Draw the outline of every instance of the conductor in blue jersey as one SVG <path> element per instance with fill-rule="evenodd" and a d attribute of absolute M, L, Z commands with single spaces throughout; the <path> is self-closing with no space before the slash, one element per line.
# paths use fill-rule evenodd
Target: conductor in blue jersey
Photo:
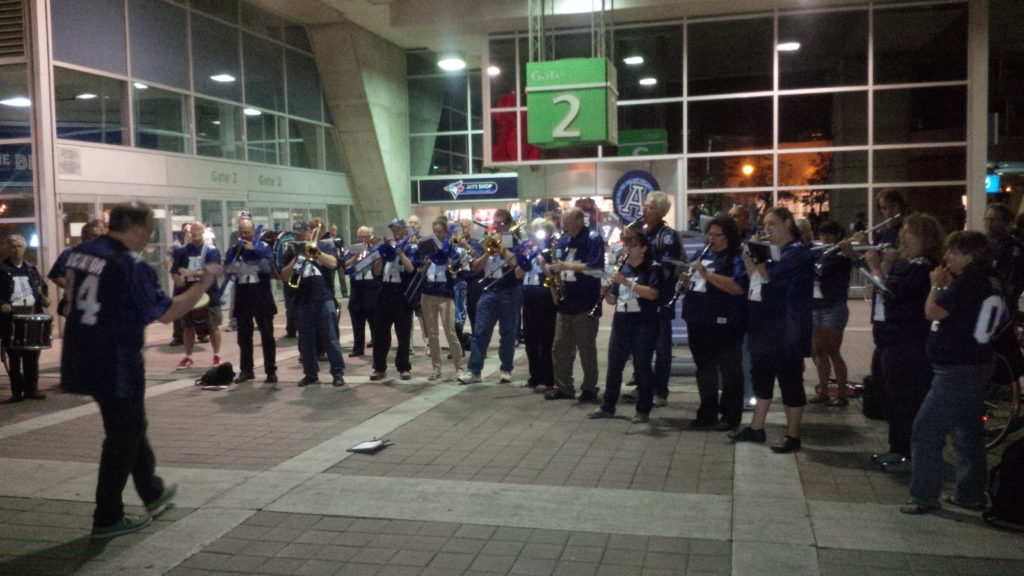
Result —
<path fill-rule="evenodd" d="M 145 369 L 142 351 L 146 326 L 155 321 L 167 324 L 189 311 L 212 285 L 221 267 L 209 262 L 203 268 L 197 282 L 172 299 L 163 292 L 154 269 L 141 258 L 140 254 L 149 242 L 155 227 L 154 215 L 148 205 L 139 202 L 116 205 L 110 212 L 108 234 L 74 248 L 66 261 L 66 283 L 69 307 L 66 319 L 61 365 L 61 386 L 67 392 L 91 395 L 99 406 L 105 433 L 101 455 L 92 532 L 93 539 L 110 538 L 141 529 L 168 509 L 176 490 L 174 485 L 167 486 L 155 472 L 155 456 L 148 440 L 144 401 L 145 391 Z M 130 475 L 149 515 L 137 516 L 124 514 L 122 493 Z"/>

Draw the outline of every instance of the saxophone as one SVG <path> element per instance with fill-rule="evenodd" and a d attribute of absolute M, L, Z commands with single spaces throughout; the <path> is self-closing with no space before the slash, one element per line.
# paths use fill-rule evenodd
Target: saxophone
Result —
<path fill-rule="evenodd" d="M 564 283 L 560 271 L 546 276 L 544 282 L 544 286 L 550 291 L 554 304 L 557 305 L 565 300 Z M 551 256 L 551 264 L 555 264 L 559 262 L 557 255 L 557 245 L 562 235 L 557 235 L 551 238 L 551 243 L 548 249 Z"/>

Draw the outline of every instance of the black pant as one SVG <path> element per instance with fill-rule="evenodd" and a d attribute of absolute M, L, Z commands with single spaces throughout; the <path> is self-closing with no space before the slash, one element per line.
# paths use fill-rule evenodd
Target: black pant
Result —
<path fill-rule="evenodd" d="M 653 376 L 652 361 L 658 335 L 658 324 L 657 319 L 636 314 L 617 313 L 613 319 L 611 336 L 609 342 L 606 387 L 603 397 L 602 410 L 614 414 L 621 390 L 623 370 L 629 358 L 632 357 L 637 389 L 637 399 L 636 410 L 637 414 L 649 414 L 653 406 L 653 391 L 652 382 Z"/>
<path fill-rule="evenodd" d="M 554 385 L 554 374 L 552 360 L 552 353 L 557 317 L 557 308 L 549 295 L 546 291 L 543 295 L 524 295 L 522 319 L 524 340 L 529 369 L 529 378 L 528 382 L 531 386 L 542 385 L 550 387 Z"/>
<path fill-rule="evenodd" d="M 879 361 L 881 372 L 881 383 L 885 393 L 886 413 L 889 424 L 889 438 L 890 451 L 906 457 L 911 456 L 911 440 L 914 420 L 931 386 L 932 370 L 926 354 L 925 341 L 907 342 L 880 348 Z"/>
<path fill-rule="evenodd" d="M 466 303 L 467 309 L 467 314 L 469 317 L 469 325 L 475 327 L 476 310 L 479 301 L 483 293 L 479 279 L 473 278 L 467 281 Z"/>
<path fill-rule="evenodd" d="M 720 412 L 722 421 L 738 425 L 742 416 L 744 396 L 744 376 L 742 366 L 742 346 L 743 336 L 734 329 L 723 329 L 712 326 L 689 326 L 689 344 L 696 366 L 696 377 L 700 398 L 700 406 L 697 411 L 697 420 L 708 422 L 716 420 Z M 721 399 L 719 399 L 719 378 L 721 374 Z"/>
<path fill-rule="evenodd" d="M 155 456 L 146 436 L 147 425 L 143 398 L 123 399 L 98 394 L 95 399 L 99 406 L 104 425 L 105 437 L 103 442 L 96 496 L 96 506 L 93 523 L 94 527 L 107 527 L 119 522 L 124 515 L 122 494 L 130 474 L 136 490 L 144 503 L 152 502 L 160 497 L 164 489 L 164 484 L 161 478 L 155 475 Z"/>
<path fill-rule="evenodd" d="M 774 331 L 769 330 L 759 333 L 750 333 L 748 340 L 751 358 L 751 380 L 756 399 L 772 400 L 774 393 L 774 383 L 777 378 L 783 403 L 787 407 L 803 407 L 806 403 L 806 394 L 803 384 L 804 359 L 800 351 L 791 349 L 786 342 L 786 336 L 782 330 Z"/>
<path fill-rule="evenodd" d="M 374 310 L 371 325 L 371 337 L 373 341 L 373 371 L 384 372 L 387 366 L 387 357 L 392 344 L 391 329 L 393 324 L 397 339 L 395 366 L 399 372 L 411 371 L 410 355 L 413 320 L 413 309 L 405 300 L 403 295 L 387 295 L 382 293 Z"/>
<path fill-rule="evenodd" d="M 356 309 L 350 308 L 349 313 L 352 325 L 353 333 L 353 339 L 352 354 L 363 355 L 365 348 L 365 330 L 368 322 L 372 317 L 373 309 Z M 374 337 L 371 330 L 371 338 Z"/>
<path fill-rule="evenodd" d="M 39 362 L 40 350 L 17 350 L 9 348 L 9 341 L 5 341 L 4 346 L 8 353 L 12 397 L 19 398 L 38 393 Z"/>
<path fill-rule="evenodd" d="M 253 350 L 254 322 L 260 333 L 265 372 L 268 376 L 276 373 L 276 345 L 273 332 L 273 315 L 254 315 L 253 313 L 236 309 L 237 323 L 237 339 L 240 353 L 239 368 L 241 373 L 250 375 L 254 374 L 254 355 Z"/>
<path fill-rule="evenodd" d="M 284 298 L 284 303 L 286 319 L 286 335 L 293 337 L 295 336 L 297 332 L 295 308 L 295 290 L 292 289 L 285 285 L 283 290 Z"/>

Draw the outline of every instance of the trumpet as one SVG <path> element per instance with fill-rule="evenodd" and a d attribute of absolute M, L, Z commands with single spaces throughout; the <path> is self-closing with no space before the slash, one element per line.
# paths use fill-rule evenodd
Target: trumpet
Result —
<path fill-rule="evenodd" d="M 682 271 L 676 284 L 676 290 L 672 297 L 664 306 L 668 308 L 673 308 L 678 298 L 687 292 L 692 288 L 692 278 L 694 270 L 692 264 L 692 262 L 701 261 L 711 249 L 711 244 L 708 243 L 687 267 Z"/>
<path fill-rule="evenodd" d="M 303 276 L 307 268 L 320 257 L 321 252 L 318 246 L 318 242 L 322 226 L 322 223 L 318 223 L 310 232 L 308 236 L 309 240 L 301 244 L 305 259 L 300 270 L 295 270 L 293 264 L 293 273 L 291 278 L 289 279 L 288 286 L 295 289 L 299 288 Z"/>
<path fill-rule="evenodd" d="M 496 232 L 486 236 L 483 240 L 484 251 L 490 256 L 496 256 L 501 252 L 502 246 L 502 233 Z M 510 229 L 507 232 L 514 235 L 518 239 L 518 232 L 525 223 L 521 222 Z"/>

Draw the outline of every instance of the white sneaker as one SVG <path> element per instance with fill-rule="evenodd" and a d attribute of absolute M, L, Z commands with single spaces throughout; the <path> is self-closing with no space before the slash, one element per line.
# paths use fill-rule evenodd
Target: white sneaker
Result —
<path fill-rule="evenodd" d="M 480 375 L 475 374 L 467 370 L 458 376 L 457 379 L 460 384 L 467 384 L 478 383 L 482 381 Z"/>
<path fill-rule="evenodd" d="M 512 380 L 512 376 L 510 372 L 505 371 L 501 371 L 500 374 L 500 383 L 510 383 Z"/>

